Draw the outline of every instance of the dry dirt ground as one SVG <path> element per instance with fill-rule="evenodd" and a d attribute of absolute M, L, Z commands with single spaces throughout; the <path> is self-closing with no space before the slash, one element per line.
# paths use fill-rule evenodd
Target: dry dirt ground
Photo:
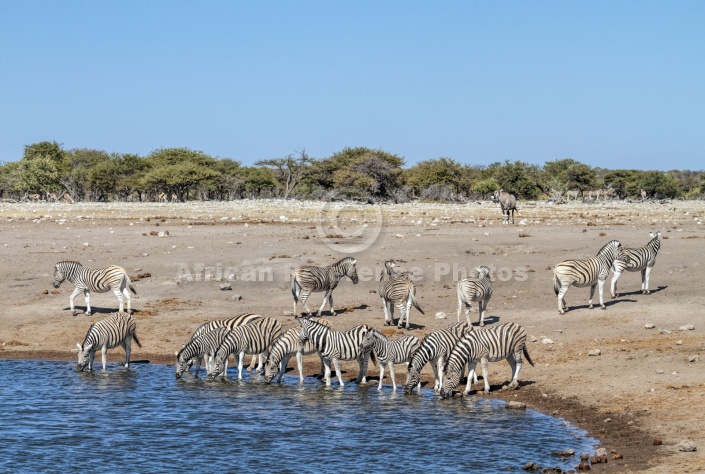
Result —
<path fill-rule="evenodd" d="M 426 315 L 411 311 L 412 334 L 420 336 L 456 320 L 456 280 L 480 264 L 493 266 L 495 282 L 488 313 L 490 324 L 513 321 L 524 326 L 531 340 L 527 347 L 536 366 L 523 365 L 521 387 L 514 392 L 495 391 L 489 396 L 526 402 L 530 407 L 570 420 L 599 438 L 610 454 L 619 453 L 624 458 L 593 466 L 597 472 L 705 472 L 705 372 L 703 255 L 705 248 L 704 202 L 566 204 L 522 203 L 514 225 L 502 225 L 499 209 L 492 202 L 457 205 L 420 204 L 376 206 L 270 201 L 243 201 L 227 203 L 147 204 L 0 204 L 0 287 L 6 299 L 0 314 L 0 358 L 43 358 L 74 359 L 73 346 L 82 339 L 89 325 L 118 307 L 113 293 L 92 294 L 93 316 L 69 314 L 68 298 L 74 287 L 65 282 L 57 292 L 52 286 L 53 263 L 73 259 L 93 268 L 117 263 L 131 275 L 151 273 L 134 284 L 139 294 L 132 299 L 142 349 L 133 346 L 133 359 L 173 364 L 173 354 L 203 321 L 250 312 L 278 318 L 286 329 L 295 324 L 289 279 L 289 269 L 301 264 L 328 265 L 349 254 L 357 258 L 359 284 L 343 280 L 334 294 L 338 314 L 330 320 L 337 330 L 364 323 L 383 329 L 383 314 L 375 280 L 387 258 L 417 275 L 417 298 Z M 627 247 L 643 246 L 649 239 L 649 231 L 663 230 L 662 246 L 651 279 L 652 295 L 641 295 L 639 274 L 626 272 L 619 281 L 623 296 L 613 300 L 605 290 L 606 310 L 587 308 L 588 289 L 571 287 L 566 296 L 572 310 L 560 317 L 552 285 L 552 266 L 564 259 L 592 257 L 607 240 L 618 239 Z M 489 378 L 494 390 L 510 377 L 507 363 L 491 363 Z M 686 439 L 698 445 L 697 452 L 679 452 L 676 445 Z M 356 363 L 343 363 L 346 380 L 356 376 Z M 318 359 L 308 357 L 306 374 L 317 372 Z M 109 352 L 110 361 L 120 361 L 125 355 L 120 348 Z M 311 309 L 318 309 L 322 294 L 310 297 Z M 219 285 L 230 279 L 232 291 L 221 291 Z M 81 311 L 85 303 L 80 295 L 75 302 Z M 680 331 L 679 327 L 692 323 L 694 330 Z M 384 328 L 392 337 L 404 331 Z M 150 234 L 169 231 L 165 237 Z M 600 356 L 587 355 L 598 348 Z M 374 381 L 377 368 L 369 369 Z M 427 381 L 432 371 L 423 369 Z"/>

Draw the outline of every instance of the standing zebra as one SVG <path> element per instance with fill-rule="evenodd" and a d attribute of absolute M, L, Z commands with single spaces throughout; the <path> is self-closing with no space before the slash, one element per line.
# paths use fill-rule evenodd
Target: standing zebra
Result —
<path fill-rule="evenodd" d="M 418 350 L 413 354 L 409 368 L 409 376 L 405 388 L 405 393 L 410 393 L 416 387 L 420 388 L 420 372 L 427 362 L 431 362 L 435 382 L 434 386 L 434 390 L 440 390 L 443 378 L 443 370 L 446 359 L 461 336 L 467 332 L 472 330 L 472 326 L 465 323 L 454 323 L 444 328 L 433 331 L 424 338 Z"/>
<path fill-rule="evenodd" d="M 457 285 L 458 308 L 457 311 L 457 323 L 460 317 L 461 309 L 464 305 L 467 324 L 471 324 L 469 315 L 472 301 L 478 302 L 479 320 L 479 326 L 484 326 L 484 318 L 489 300 L 492 295 L 492 281 L 490 275 L 490 269 L 486 266 L 481 266 L 476 269 L 478 273 L 477 278 L 465 278 L 459 281 Z"/>
<path fill-rule="evenodd" d="M 603 289 L 605 281 L 616 258 L 630 263 L 629 257 L 625 254 L 619 241 L 613 240 L 603 246 L 595 257 L 584 260 L 568 260 L 558 263 L 554 269 L 554 291 L 558 299 L 558 310 L 560 315 L 569 309 L 564 296 L 570 286 L 583 287 L 590 286 L 589 309 L 593 308 L 592 300 L 595 290 L 595 286 L 599 285 L 599 296 L 601 309 L 606 309 L 603 300 Z"/>
<path fill-rule="evenodd" d="M 70 307 L 72 314 L 77 315 L 74 306 L 74 299 L 79 293 L 84 292 L 86 307 L 85 315 L 91 315 L 90 300 L 90 291 L 102 293 L 112 289 L 119 302 L 119 312 L 123 312 L 124 308 L 123 301 L 123 294 L 127 301 L 127 312 L 131 313 L 131 299 L 128 289 L 137 294 L 124 268 L 113 265 L 96 270 L 83 266 L 80 262 L 70 261 L 64 261 L 54 264 L 54 278 L 53 287 L 58 289 L 63 281 L 67 280 L 74 284 L 75 288 L 70 297 Z"/>
<path fill-rule="evenodd" d="M 210 331 L 204 332 L 194 338 L 181 348 L 181 350 L 175 353 L 176 357 L 176 378 L 180 379 L 185 371 L 189 369 L 194 359 L 198 361 L 198 365 L 194 374 L 194 378 L 198 376 L 198 370 L 200 367 L 200 362 L 205 356 L 206 360 L 206 371 L 208 372 L 210 358 L 216 351 L 225 338 L 230 333 L 230 329 L 226 327 L 220 327 Z M 227 368 L 227 359 L 226 361 L 226 370 Z"/>
<path fill-rule="evenodd" d="M 611 295 L 613 298 L 617 296 L 617 282 L 621 274 L 625 270 L 631 272 L 640 271 L 642 283 L 641 290 L 642 294 L 650 294 L 649 286 L 650 274 L 655 262 L 661 243 L 661 231 L 649 234 L 652 239 L 643 247 L 633 249 L 629 248 L 624 249 L 624 253 L 630 258 L 628 263 L 617 258 L 613 263 L 613 277 L 611 283 Z"/>
<path fill-rule="evenodd" d="M 493 195 L 493 202 L 499 202 L 503 216 L 503 224 L 509 224 L 509 217 L 511 211 L 512 224 L 514 224 L 514 213 L 516 210 L 516 197 L 512 194 L 505 191 L 500 187 Z"/>
<path fill-rule="evenodd" d="M 372 327 L 365 337 L 362 344 L 362 349 L 364 353 L 364 367 L 366 372 L 367 364 L 367 360 L 371 351 L 375 352 L 380 365 L 380 370 L 378 390 L 382 389 L 385 367 L 389 364 L 390 377 L 392 381 L 393 391 L 396 391 L 394 364 L 400 364 L 405 363 L 407 368 L 407 383 L 409 378 L 409 366 L 412 356 L 421 344 L 420 340 L 415 336 L 405 335 L 391 342 L 381 333 Z"/>
<path fill-rule="evenodd" d="M 290 358 L 295 355 L 299 374 L 299 382 L 304 382 L 302 356 L 318 352 L 309 339 L 303 346 L 300 342 L 300 327 L 294 327 L 285 332 L 273 343 L 272 348 L 265 364 L 265 369 L 264 378 L 266 383 L 270 383 L 274 377 L 276 383 L 281 382 L 282 377 L 286 370 Z M 324 366 L 322 357 L 319 352 L 321 363 L 319 373 L 321 377 L 324 373 Z M 330 323 L 326 320 L 322 319 L 315 319 L 321 324 L 330 327 Z"/>
<path fill-rule="evenodd" d="M 245 325 L 257 320 L 262 319 L 262 316 L 249 313 L 245 313 L 231 318 L 208 321 L 197 328 L 189 340 L 192 341 L 201 335 L 216 329 L 225 327 L 230 330 L 235 327 Z M 196 366 L 194 374 L 197 377 L 202 362 L 202 358 L 200 355 L 191 359 L 188 364 L 188 370 L 195 362 Z M 256 356 L 253 356 L 248 371 L 254 367 Z"/>
<path fill-rule="evenodd" d="M 331 315 L 335 316 L 332 293 L 342 278 L 346 276 L 350 278 L 354 284 L 358 284 L 358 278 L 356 270 L 356 264 L 357 260 L 351 257 L 346 257 L 335 263 L 326 267 L 308 266 L 300 266 L 294 269 L 291 273 L 291 289 L 294 300 L 294 314 L 296 315 L 298 301 L 300 301 L 310 317 L 311 312 L 306 302 L 312 292 L 325 292 L 322 304 L 318 312 L 320 315 L 327 301 L 329 302 Z"/>
<path fill-rule="evenodd" d="M 505 323 L 480 331 L 474 331 L 465 333 L 456 344 L 449 356 L 445 368 L 445 377 L 439 394 L 444 398 L 449 398 L 459 383 L 465 367 L 469 362 L 470 368 L 470 373 L 475 373 L 475 368 L 478 361 L 482 364 L 484 388 L 486 394 L 490 393 L 490 386 L 488 380 L 488 363 L 506 359 L 510 365 L 512 373 L 512 379 L 508 387 L 516 389 L 519 384 L 518 379 L 522 364 L 522 353 L 530 364 L 534 365 L 526 348 L 526 333 L 520 325 L 513 323 Z M 471 389 L 472 377 L 468 375 L 466 388 L 464 394 L 468 395 Z"/>
<path fill-rule="evenodd" d="M 102 367 L 104 371 L 106 367 L 106 362 L 107 350 L 121 345 L 125 351 L 125 368 L 129 367 L 129 362 L 131 350 L 131 343 L 133 339 L 140 348 L 141 344 L 136 334 L 136 323 L 129 313 L 122 312 L 118 312 L 100 321 L 93 323 L 89 328 L 82 344 L 77 342 L 78 350 L 78 359 L 77 370 L 82 371 L 87 365 L 90 372 L 93 370 L 93 362 L 96 350 L 100 347 L 102 355 Z"/>
<path fill-rule="evenodd" d="M 299 319 L 300 327 L 300 340 L 302 344 L 310 340 L 315 348 L 321 353 L 325 370 L 324 379 L 327 386 L 331 386 L 331 363 L 333 363 L 340 386 L 344 386 L 340 370 L 340 360 L 357 360 L 359 366 L 358 383 L 365 383 L 364 362 L 364 355 L 360 348 L 364 338 L 370 329 L 365 325 L 355 326 L 344 332 L 339 332 L 317 322 L 307 319 Z M 372 353 L 371 357 L 374 363 L 375 357 Z"/>
<path fill-rule="evenodd" d="M 416 288 L 408 273 L 405 272 L 397 276 L 393 269 L 395 265 L 393 261 L 385 261 L 385 267 L 380 275 L 380 284 L 378 289 L 378 293 L 383 304 L 385 319 L 385 326 L 393 325 L 394 304 L 399 309 L 400 315 L 398 322 L 398 328 L 401 328 L 406 315 L 406 329 L 410 329 L 409 315 L 412 304 L 421 314 L 425 314 L 418 304 L 415 298 Z M 390 279 L 384 281 L 385 275 Z"/>
<path fill-rule="evenodd" d="M 266 357 L 275 340 L 281 335 L 282 325 L 275 319 L 267 317 L 243 326 L 234 327 L 225 337 L 212 358 L 210 377 L 215 378 L 221 375 L 227 379 L 227 360 L 230 354 L 235 354 L 238 362 L 238 380 L 242 379 L 243 358 L 245 354 L 262 354 Z M 258 366 L 257 371 L 261 370 L 262 367 Z"/>

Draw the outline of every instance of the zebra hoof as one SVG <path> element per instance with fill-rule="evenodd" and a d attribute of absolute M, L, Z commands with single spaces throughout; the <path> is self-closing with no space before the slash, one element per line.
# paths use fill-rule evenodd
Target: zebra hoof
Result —
<path fill-rule="evenodd" d="M 85 314 L 86 316 L 90 316 L 93 314 L 89 311 L 86 311 Z"/>
<path fill-rule="evenodd" d="M 601 309 L 604 310 L 606 310 L 606 306 L 605 305 L 601 305 Z"/>
<path fill-rule="evenodd" d="M 588 307 L 588 309 L 593 309 L 594 307 L 591 303 Z"/>
<path fill-rule="evenodd" d="M 77 315 L 77 311 L 76 310 L 72 310 L 72 316 L 76 316 Z"/>

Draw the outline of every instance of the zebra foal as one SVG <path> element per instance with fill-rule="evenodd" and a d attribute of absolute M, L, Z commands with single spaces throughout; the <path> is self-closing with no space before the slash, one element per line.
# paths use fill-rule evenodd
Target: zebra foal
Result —
<path fill-rule="evenodd" d="M 534 365 L 526 348 L 526 333 L 520 325 L 513 323 L 505 323 L 484 330 L 467 332 L 458 341 L 448 357 L 445 368 L 445 375 L 440 392 L 442 398 L 449 398 L 454 390 L 458 385 L 466 365 L 469 364 L 469 373 L 464 394 L 469 395 L 473 379 L 469 374 L 474 374 L 477 362 L 481 363 L 483 374 L 484 390 L 487 395 L 490 391 L 490 386 L 488 380 L 488 363 L 506 359 L 510 365 L 512 373 L 512 377 L 509 387 L 516 389 L 519 384 L 519 375 L 522 364 L 522 354 L 532 366 Z"/>
<path fill-rule="evenodd" d="M 211 358 L 211 368 L 210 377 L 215 378 L 221 375 L 227 379 L 227 360 L 230 354 L 237 354 L 238 380 L 242 380 L 243 361 L 245 354 L 263 354 L 266 358 L 273 343 L 281 335 L 282 325 L 274 318 L 264 318 L 246 325 L 233 328 L 225 337 Z M 258 366 L 258 372 L 262 368 Z"/>
<path fill-rule="evenodd" d="M 603 300 L 603 289 L 605 281 L 615 260 L 618 259 L 630 263 L 630 259 L 625 253 L 619 241 L 613 240 L 603 246 L 595 257 L 583 260 L 566 260 L 556 265 L 554 269 L 554 291 L 557 296 L 559 314 L 564 314 L 569 309 L 564 297 L 570 285 L 578 287 L 590 287 L 589 309 L 593 308 L 592 299 L 597 285 L 599 289 L 599 297 L 601 309 L 606 309 Z"/>
<path fill-rule="evenodd" d="M 421 343 L 420 347 L 414 352 L 409 367 L 409 375 L 404 390 L 407 394 L 412 392 L 414 388 L 420 389 L 420 374 L 423 367 L 430 362 L 434 375 L 434 390 L 437 391 L 441 388 L 443 377 L 443 370 L 447 358 L 455 345 L 462 335 L 469 331 L 472 331 L 473 327 L 465 323 L 455 323 L 444 328 L 433 331 L 426 336 Z"/>
<path fill-rule="evenodd" d="M 656 259 L 661 243 L 661 232 L 649 233 L 651 239 L 645 246 L 637 248 L 627 248 L 623 251 L 629 258 L 629 262 L 619 259 L 615 259 L 612 266 L 613 272 L 613 277 L 611 283 L 611 295 L 613 299 L 617 296 L 617 282 L 624 270 L 631 272 L 640 271 L 642 283 L 641 290 L 642 294 L 650 294 L 649 286 L 650 274 L 655 264 Z"/>
<path fill-rule="evenodd" d="M 70 309 L 75 317 L 76 311 L 74 307 L 74 298 L 83 291 L 86 304 L 85 315 L 91 315 L 90 300 L 90 292 L 102 293 L 112 289 L 119 302 L 119 312 L 124 312 L 123 297 L 127 299 L 127 313 L 131 312 L 131 299 L 128 289 L 136 294 L 136 291 L 132 285 L 126 272 L 122 267 L 113 265 L 100 269 L 92 269 L 74 261 L 64 261 L 54 264 L 54 278 L 53 287 L 58 289 L 63 281 L 67 280 L 76 286 L 70 297 Z"/>
<path fill-rule="evenodd" d="M 461 309 L 464 305 L 467 324 L 471 324 L 469 315 L 472 301 L 478 302 L 479 320 L 479 326 L 484 326 L 484 318 L 488 303 L 492 295 L 492 281 L 490 275 L 490 269 L 486 266 L 481 266 L 476 269 L 478 273 L 477 277 L 473 278 L 465 278 L 459 281 L 457 285 L 458 308 L 457 311 L 457 322 L 460 322 L 460 317 Z"/>
<path fill-rule="evenodd" d="M 303 356 L 315 353 L 318 353 L 321 361 L 319 375 L 323 377 L 324 371 L 324 366 L 322 357 L 309 339 L 303 346 L 300 341 L 300 327 L 294 327 L 283 333 L 273 344 L 265 365 L 264 379 L 266 383 L 271 383 L 272 379 L 279 384 L 286 370 L 289 361 L 292 356 L 296 356 L 300 384 L 304 381 L 303 370 Z M 330 327 L 330 323 L 326 320 L 322 319 L 316 319 L 317 322 L 326 326 Z"/>
<path fill-rule="evenodd" d="M 294 269 L 291 273 L 291 289 L 294 300 L 294 314 L 297 315 L 297 306 L 300 301 L 310 317 L 311 312 L 306 302 L 312 292 L 325 292 L 322 304 L 317 313 L 320 315 L 326 303 L 329 302 L 331 315 L 335 316 L 332 293 L 342 278 L 346 276 L 352 280 L 353 284 L 357 284 L 359 280 L 356 270 L 356 264 L 357 260 L 351 257 L 346 257 L 335 263 L 326 267 L 308 266 L 300 266 Z"/>
<path fill-rule="evenodd" d="M 82 372 L 87 365 L 90 372 L 93 370 L 93 363 L 96 350 L 100 347 L 102 358 L 102 367 L 104 371 L 106 367 L 106 362 L 107 350 L 121 345 L 125 351 L 125 367 L 129 367 L 129 362 L 131 350 L 131 343 L 133 339 L 140 348 L 141 344 L 136 334 L 136 323 L 129 313 L 122 312 L 118 312 L 100 321 L 93 323 L 89 328 L 82 344 L 77 342 L 78 350 L 78 357 L 77 370 Z"/>
<path fill-rule="evenodd" d="M 358 383 L 366 383 L 364 368 L 364 355 L 360 347 L 366 335 L 370 330 L 368 326 L 364 325 L 355 326 L 344 332 L 336 331 L 320 323 L 307 319 L 299 319 L 300 329 L 300 343 L 303 344 L 310 340 L 313 346 L 322 355 L 325 370 L 324 379 L 327 386 L 331 386 L 331 363 L 333 363 L 340 386 L 344 386 L 340 369 L 340 360 L 357 360 L 359 366 Z M 375 357 L 372 353 L 370 356 L 374 363 Z"/>
<path fill-rule="evenodd" d="M 176 379 L 180 379 L 184 373 L 190 368 L 195 359 L 198 364 L 193 377 L 197 377 L 201 362 L 204 357 L 206 358 L 206 373 L 209 371 L 210 358 L 216 351 L 225 338 L 230 333 L 230 329 L 226 327 L 219 327 L 210 331 L 204 332 L 191 339 L 186 345 L 182 346 L 181 350 L 175 353 L 176 357 Z M 227 369 L 227 359 L 226 361 L 226 371 Z"/>
<path fill-rule="evenodd" d="M 413 353 L 420 347 L 421 343 L 417 337 L 409 335 L 405 335 L 395 340 L 391 341 L 376 329 L 371 328 L 363 340 L 361 348 L 364 354 L 364 367 L 366 372 L 368 357 L 373 350 L 376 354 L 380 367 L 378 390 L 382 389 L 385 367 L 389 366 L 390 377 L 392 381 L 393 391 L 396 391 L 394 364 L 406 364 L 407 370 L 407 383 L 409 378 L 409 373 L 408 369 Z"/>
<path fill-rule="evenodd" d="M 410 329 L 409 315 L 412 304 L 421 314 L 425 314 L 418 304 L 415 298 L 416 288 L 408 273 L 405 272 L 398 275 L 393 270 L 395 263 L 391 260 L 385 262 L 385 267 L 380 275 L 380 284 L 378 290 L 378 294 L 383 304 L 385 319 L 385 326 L 393 325 L 394 305 L 399 309 L 400 315 L 397 326 L 401 329 L 406 315 L 406 329 Z"/>

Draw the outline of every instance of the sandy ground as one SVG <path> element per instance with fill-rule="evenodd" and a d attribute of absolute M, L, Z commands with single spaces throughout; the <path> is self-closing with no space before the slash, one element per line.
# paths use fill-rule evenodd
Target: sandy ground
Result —
<path fill-rule="evenodd" d="M 702 364 L 705 359 L 703 271 L 705 202 L 564 204 L 522 203 L 514 225 L 502 225 L 498 207 L 490 202 L 455 205 L 422 204 L 375 206 L 269 201 L 243 201 L 228 203 L 146 204 L 0 204 L 0 286 L 7 299 L 0 314 L 0 358 L 53 358 L 73 360 L 75 343 L 82 340 L 89 325 L 118 307 L 113 293 L 92 294 L 93 316 L 71 315 L 67 303 L 73 287 L 65 282 L 57 292 L 52 286 L 53 263 L 73 259 L 95 268 L 113 264 L 124 266 L 129 275 L 152 274 L 134 283 L 138 294 L 132 301 L 142 348 L 133 347 L 133 359 L 173 364 L 173 355 L 202 321 L 250 312 L 277 318 L 287 328 L 294 325 L 288 270 L 300 264 L 328 265 L 347 255 L 358 258 L 359 285 L 344 279 L 334 293 L 337 315 L 330 320 L 337 330 L 364 323 L 383 329 L 383 314 L 375 280 L 386 259 L 419 276 L 417 298 L 426 315 L 411 311 L 412 334 L 420 336 L 456 320 L 456 280 L 480 264 L 495 268 L 494 295 L 489 304 L 489 324 L 512 321 L 524 326 L 531 340 L 527 346 L 536 366 L 523 365 L 519 391 L 498 391 L 510 374 L 506 362 L 490 364 L 491 397 L 527 402 L 530 407 L 570 420 L 601 440 L 608 452 L 624 456 L 593 467 L 597 472 L 705 472 L 705 375 Z M 587 309 L 588 289 L 571 287 L 566 296 L 572 310 L 560 317 L 552 287 L 552 266 L 564 259 L 592 257 L 607 240 L 618 239 L 627 247 L 643 246 L 649 239 L 648 233 L 662 228 L 664 239 L 651 280 L 652 295 L 640 295 L 640 275 L 628 272 L 619 280 L 623 296 L 613 300 L 605 289 L 606 310 Z M 676 445 L 686 439 L 698 445 L 697 452 L 679 452 Z M 356 376 L 356 363 L 343 364 L 346 380 Z M 309 376 L 318 370 L 318 359 L 308 357 L 306 371 Z M 120 361 L 125 354 L 119 349 L 109 351 L 109 361 Z M 312 310 L 321 305 L 321 293 L 310 298 Z M 219 285 L 231 279 L 232 291 L 221 291 Z M 405 332 L 385 327 L 391 337 Z M 78 296 L 75 305 L 84 310 L 83 296 Z M 692 323 L 694 330 L 680 331 L 679 327 Z M 376 383 L 377 367 L 369 370 Z M 424 371 L 426 380 L 432 376 L 428 366 Z M 404 379 L 401 366 L 396 379 Z M 598 348 L 600 356 L 587 355 Z M 168 236 L 150 235 L 168 231 Z"/>

